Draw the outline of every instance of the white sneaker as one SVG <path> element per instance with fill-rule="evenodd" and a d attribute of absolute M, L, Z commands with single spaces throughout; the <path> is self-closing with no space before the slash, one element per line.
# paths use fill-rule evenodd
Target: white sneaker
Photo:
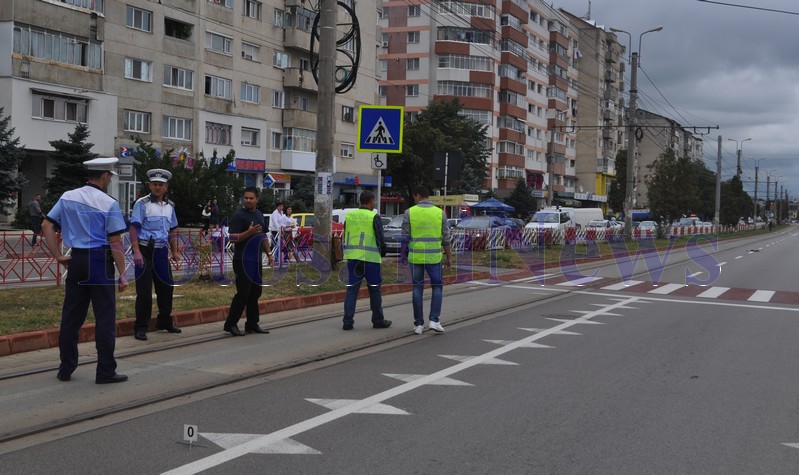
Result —
<path fill-rule="evenodd" d="M 434 332 L 443 333 L 444 329 L 442 325 L 438 322 L 430 321 L 428 327 L 430 329 L 436 331 Z"/>
<path fill-rule="evenodd" d="M 417 325 L 416 327 L 415 325 L 414 332 L 415 334 L 420 335 L 423 333 L 424 329 L 422 325 Z"/>

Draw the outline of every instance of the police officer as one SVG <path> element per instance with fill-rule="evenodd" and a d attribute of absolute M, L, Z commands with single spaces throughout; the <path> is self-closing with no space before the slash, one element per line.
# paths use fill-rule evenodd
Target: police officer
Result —
<path fill-rule="evenodd" d="M 178 237 L 176 232 L 178 225 L 175 212 L 174 203 L 166 198 L 166 194 L 171 173 L 163 169 L 152 169 L 147 171 L 150 193 L 135 202 L 131 216 L 129 231 L 134 259 L 137 295 L 135 308 L 136 318 L 134 329 L 134 337 L 138 340 L 147 341 L 146 333 L 152 314 L 152 290 L 154 285 L 157 300 L 158 312 L 155 327 L 159 330 L 165 330 L 170 333 L 181 333 L 181 329 L 175 326 L 171 315 L 173 299 L 173 281 L 170 260 L 176 261 L 178 254 Z"/>
<path fill-rule="evenodd" d="M 344 229 L 344 257 L 347 261 L 348 281 L 344 305 L 343 330 L 351 330 L 354 326 L 354 313 L 360 287 L 365 277 L 369 292 L 372 315 L 371 320 L 374 328 L 389 328 L 392 322 L 384 318 L 382 307 L 381 282 L 381 252 L 385 244 L 380 216 L 374 211 L 374 194 L 368 190 L 364 190 L 359 197 L 360 208 L 348 213 Z"/>
<path fill-rule="evenodd" d="M 95 159 L 83 162 L 87 169 L 88 183 L 82 187 L 65 192 L 45 218 L 43 229 L 47 247 L 58 262 L 68 268 L 59 338 L 60 357 L 61 361 L 57 376 L 60 381 L 69 381 L 78 364 L 78 341 L 79 331 L 86 318 L 89 302 L 92 306 L 96 322 L 95 338 L 97 355 L 96 384 L 116 383 L 126 381 L 128 376 L 116 373 L 117 365 L 114 356 L 115 343 L 116 315 L 114 280 L 114 264 L 120 274 L 118 282 L 120 293 L 127 288 L 124 253 L 121 237 L 127 227 L 117 201 L 105 193 L 116 172 L 117 157 Z M 56 228 L 60 228 L 64 245 L 71 248 L 71 256 L 64 256 L 56 239 Z"/>
<path fill-rule="evenodd" d="M 422 334 L 424 329 L 423 298 L 425 272 L 428 275 L 432 289 L 428 328 L 439 333 L 445 332 L 439 320 L 443 297 L 442 260 L 442 252 L 445 256 L 444 267 L 451 267 L 449 228 L 446 224 L 446 216 L 441 209 L 431 203 L 426 186 L 417 186 L 413 192 L 416 205 L 405 211 L 402 227 L 403 236 L 409 236 L 408 255 L 413 286 L 412 295 L 412 303 L 415 334 Z"/>

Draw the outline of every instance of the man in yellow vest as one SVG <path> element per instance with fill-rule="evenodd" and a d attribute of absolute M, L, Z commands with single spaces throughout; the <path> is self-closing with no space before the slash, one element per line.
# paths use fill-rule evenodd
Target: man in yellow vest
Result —
<path fill-rule="evenodd" d="M 439 320 L 443 298 L 442 253 L 444 257 L 444 268 L 451 267 L 451 258 L 450 235 L 443 210 L 433 205 L 429 199 L 429 193 L 426 187 L 418 186 L 412 191 L 416 205 L 405 211 L 402 227 L 403 236 L 409 237 L 408 258 L 413 286 L 412 303 L 414 318 L 414 332 L 421 335 L 424 329 L 423 298 L 425 271 L 429 277 L 432 290 L 428 328 L 439 333 L 445 332 Z"/>
<path fill-rule="evenodd" d="M 381 271 L 381 257 L 385 244 L 380 216 L 373 210 L 375 198 L 371 191 L 367 190 L 362 192 L 359 199 L 360 209 L 348 212 L 344 227 L 344 258 L 347 262 L 347 266 L 349 277 L 344 306 L 343 330 L 352 330 L 354 326 L 354 313 L 361 283 L 365 277 L 368 286 L 373 328 L 389 328 L 392 322 L 383 317 L 381 287 L 382 280 Z"/>

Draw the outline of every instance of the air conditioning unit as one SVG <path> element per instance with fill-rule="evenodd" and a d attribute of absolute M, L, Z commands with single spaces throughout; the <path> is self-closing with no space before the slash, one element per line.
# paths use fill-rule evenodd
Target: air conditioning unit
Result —
<path fill-rule="evenodd" d="M 382 41 L 381 46 L 384 48 L 388 48 L 389 44 L 389 42 L 387 41 Z"/>

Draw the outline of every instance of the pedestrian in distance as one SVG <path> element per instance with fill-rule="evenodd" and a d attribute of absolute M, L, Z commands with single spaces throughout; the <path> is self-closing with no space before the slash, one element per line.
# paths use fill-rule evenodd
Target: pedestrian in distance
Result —
<path fill-rule="evenodd" d="M 36 246 L 37 238 L 40 234 L 42 230 L 43 215 L 40 204 L 41 196 L 39 193 L 35 193 L 28 205 L 28 211 L 31 222 L 31 227 L 33 234 L 31 245 Z"/>
<path fill-rule="evenodd" d="M 293 211 L 292 206 L 285 207 L 285 215 L 288 224 L 283 230 L 286 254 L 286 261 L 290 262 L 293 256 L 296 262 L 300 264 L 300 259 L 296 247 L 296 239 L 298 235 L 298 224 L 296 220 L 292 215 Z"/>
<path fill-rule="evenodd" d="M 381 255 L 385 253 L 385 242 L 380 215 L 374 211 L 374 204 L 375 200 L 373 192 L 366 190 L 361 193 L 359 198 L 360 208 L 348 213 L 344 226 L 344 257 L 347 262 L 348 280 L 344 305 L 343 330 L 352 330 L 354 326 L 354 316 L 357 299 L 362 281 L 366 279 L 370 299 L 371 317 L 373 328 L 387 328 L 391 326 L 391 321 L 384 318 L 381 289 L 382 280 L 381 269 Z"/>
<path fill-rule="evenodd" d="M 50 211 L 43 224 L 43 234 L 48 248 L 59 264 L 68 267 L 59 336 L 60 362 L 57 378 L 61 381 L 69 381 L 78 364 L 78 342 L 79 332 L 86 318 L 89 304 L 92 304 L 96 324 L 95 333 L 97 360 L 95 383 L 100 384 L 124 382 L 129 378 L 116 372 L 117 364 L 114 356 L 116 324 L 116 303 L 114 265 L 119 273 L 119 291 L 123 292 L 127 287 L 124 252 L 121 236 L 126 230 L 125 221 L 117 201 L 105 193 L 116 172 L 118 158 L 95 158 L 84 163 L 87 169 L 88 182 L 82 187 L 65 192 Z M 56 237 L 56 228 L 60 228 L 64 245 L 71 248 L 71 256 L 64 256 Z"/>
<path fill-rule="evenodd" d="M 201 230 L 201 234 L 207 237 L 210 227 L 211 218 L 212 210 L 212 202 L 210 199 L 203 208 L 201 212 L 203 226 Z"/>
<path fill-rule="evenodd" d="M 150 193 L 135 202 L 130 219 L 129 233 L 134 260 L 136 296 L 134 334 L 136 340 L 147 341 L 147 332 L 152 315 L 152 289 L 155 289 L 158 312 L 154 328 L 172 333 L 181 333 L 181 329 L 175 326 L 172 314 L 174 283 L 170 261 L 176 262 L 178 255 L 177 219 L 173 202 L 167 199 L 168 181 L 171 177 L 171 172 L 163 169 L 152 169 L 147 171 Z"/>
<path fill-rule="evenodd" d="M 212 232 L 219 227 L 220 219 L 220 211 L 216 197 L 211 200 L 210 215 L 210 227 Z"/>
<path fill-rule="evenodd" d="M 440 320 L 443 296 L 442 253 L 444 257 L 443 267 L 448 269 L 451 265 L 450 233 L 446 222 L 447 218 L 443 210 L 433 205 L 429 198 L 429 193 L 426 187 L 417 185 L 412 194 L 416 205 L 405 211 L 402 227 L 402 235 L 409 239 L 408 246 L 408 260 L 410 268 L 413 288 L 412 293 L 412 303 L 415 334 L 422 334 L 424 327 L 423 299 L 425 272 L 429 278 L 432 289 L 428 328 L 439 333 L 445 332 Z"/>
<path fill-rule="evenodd" d="M 243 193 L 242 208 L 235 213 L 230 222 L 230 232 L 229 239 L 234 243 L 233 268 L 235 275 L 236 293 L 233 297 L 223 329 L 234 336 L 245 336 L 238 326 L 242 313 L 246 312 L 245 332 L 250 333 L 268 334 L 269 331 L 259 326 L 259 309 L 258 300 L 262 293 L 262 274 L 263 270 L 262 253 L 266 251 L 270 267 L 274 264 L 273 258 L 270 253 L 270 243 L 264 232 L 264 221 L 263 214 L 257 210 L 258 196 L 258 190 L 254 187 L 246 187 Z"/>

